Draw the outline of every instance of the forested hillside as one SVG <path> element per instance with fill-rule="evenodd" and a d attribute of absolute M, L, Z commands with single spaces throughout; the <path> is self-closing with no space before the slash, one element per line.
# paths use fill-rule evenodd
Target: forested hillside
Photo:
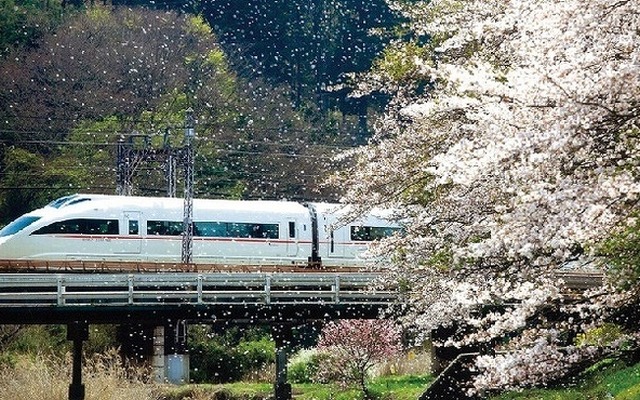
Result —
<path fill-rule="evenodd" d="M 323 185 L 326 177 L 336 166 L 332 158 L 341 149 L 365 142 L 370 132 L 371 117 L 381 110 L 385 100 L 376 94 L 350 100 L 345 84 L 349 72 L 367 70 L 380 51 L 388 35 L 371 35 L 372 28 L 390 29 L 396 21 L 383 1 L 365 2 L 357 0 L 270 2 L 156 2 L 122 1 L 105 2 L 13 0 L 2 3 L 0 49 L 0 224 L 61 195 L 77 192 L 114 193 L 116 185 L 116 146 L 119 139 L 139 148 L 182 147 L 185 110 L 191 106 L 196 117 L 196 195 L 202 197 L 335 199 L 339 194 Z M 165 195 L 163 164 L 139 162 L 134 177 L 134 194 Z"/>

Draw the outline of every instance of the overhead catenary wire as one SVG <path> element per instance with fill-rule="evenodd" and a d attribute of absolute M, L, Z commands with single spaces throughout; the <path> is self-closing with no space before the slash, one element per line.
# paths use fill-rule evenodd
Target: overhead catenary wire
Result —
<path fill-rule="evenodd" d="M 16 145 L 38 145 L 61 146 L 85 146 L 108 147 L 117 147 L 117 143 L 98 141 L 71 141 L 49 140 L 28 140 L 20 139 L 16 140 L 0 139 L 0 143 Z M 243 140 L 239 140 L 236 142 L 230 142 L 227 144 L 240 145 L 271 146 L 304 146 L 305 149 L 312 148 L 321 148 L 338 150 L 340 151 L 350 149 L 354 147 L 300 142 L 286 142 Z M 198 138 L 202 142 L 213 142 L 220 143 L 220 138 Z M 216 148 L 217 151 L 232 151 L 233 149 Z M 0 133 L 4 132 L 0 129 Z M 128 138 L 125 134 L 124 138 Z"/>
<path fill-rule="evenodd" d="M 255 177 L 275 181 L 289 177 L 292 171 L 287 169 L 286 160 L 305 159 L 329 163 L 337 153 L 352 147 L 308 142 L 300 138 L 277 140 L 259 140 L 229 137 L 220 137 L 223 135 L 201 135 L 198 139 L 202 148 L 211 143 L 216 145 L 207 148 L 206 152 L 213 157 L 224 155 L 228 156 L 267 157 L 281 160 L 281 166 L 273 163 L 259 171 L 251 166 L 233 165 L 223 162 L 219 165 L 221 169 L 196 168 L 196 174 L 206 174 L 205 180 L 216 186 L 222 187 L 240 181 L 255 181 Z M 157 139 L 163 137 L 166 133 L 157 131 L 147 134 L 141 134 L 134 131 L 119 131 L 83 132 L 86 139 L 94 138 L 97 140 L 58 140 L 68 134 L 60 131 L 50 139 L 42 139 L 36 138 L 43 134 L 52 135 L 56 132 L 31 131 L 6 129 L 0 129 L 0 150 L 8 145 L 27 148 L 31 146 L 47 146 L 51 148 L 57 147 L 56 152 L 66 148 L 81 147 L 110 151 L 118 146 L 117 140 L 113 142 L 104 140 L 110 136 L 126 140 L 130 137 L 149 137 L 154 145 L 149 145 L 150 149 L 159 149 Z M 29 185 L 28 178 L 42 176 L 38 173 L 27 171 L 12 171 L 12 166 L 5 164 L 0 172 L 0 179 L 14 174 L 26 179 L 25 185 L 0 185 L 0 191 L 17 190 L 88 190 L 109 191 L 113 190 L 113 186 L 93 185 Z M 89 161 L 84 165 L 76 163 L 68 164 L 58 162 L 51 165 L 69 172 L 86 172 L 92 174 L 99 181 L 107 182 L 116 169 L 97 166 Z M 260 131 L 280 132 L 284 134 L 304 131 L 287 127 L 286 128 L 249 129 L 239 130 L 244 135 L 257 135 Z M 294 185 L 305 184 L 305 180 L 317 178 L 318 174 L 295 171 Z M 135 170 L 136 175 L 160 172 L 157 168 L 143 167 Z M 144 192 L 160 192 L 162 188 L 142 188 L 138 186 L 137 190 Z M 142 142 L 132 142 L 133 148 L 144 148 Z M 3 134 L 16 134 L 20 137 L 9 139 Z M 47 117 L 32 117 L 36 119 L 52 119 Z"/>

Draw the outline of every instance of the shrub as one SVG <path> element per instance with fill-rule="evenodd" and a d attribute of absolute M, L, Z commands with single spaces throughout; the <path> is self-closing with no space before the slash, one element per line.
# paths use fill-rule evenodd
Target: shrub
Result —
<path fill-rule="evenodd" d="M 226 383 L 240 380 L 247 377 L 254 379 L 266 379 L 263 371 L 270 370 L 269 366 L 275 362 L 275 344 L 267 333 L 257 330 L 251 330 L 244 332 L 237 329 L 230 329 L 221 335 L 213 333 L 208 328 L 200 327 L 194 327 L 190 332 L 190 347 L 191 379 L 197 383 Z"/>
<path fill-rule="evenodd" d="M 598 327 L 592 329 L 580 335 L 575 339 L 578 346 L 584 346 L 588 345 L 595 346 L 608 346 L 613 344 L 617 341 L 624 338 L 624 334 L 621 327 L 612 323 L 606 323 Z"/>
<path fill-rule="evenodd" d="M 320 357 L 318 351 L 314 349 L 302 349 L 295 354 L 290 360 L 288 364 L 288 380 L 292 383 L 312 383 L 318 371 Z"/>
<path fill-rule="evenodd" d="M 218 342 L 210 341 L 191 345 L 190 352 L 190 361 L 192 369 L 191 374 L 191 378 L 194 382 L 199 383 L 207 382 L 210 383 L 223 383 L 238 380 L 242 377 L 242 370 L 240 362 L 237 358 L 233 348 L 229 348 Z"/>
<path fill-rule="evenodd" d="M 273 377 L 274 373 L 269 366 L 275 364 L 275 344 L 270 337 L 265 336 L 255 339 L 244 340 L 239 343 L 235 350 L 243 375 L 243 379 L 249 379 L 255 381 L 260 381 L 265 380 L 273 381 Z"/>

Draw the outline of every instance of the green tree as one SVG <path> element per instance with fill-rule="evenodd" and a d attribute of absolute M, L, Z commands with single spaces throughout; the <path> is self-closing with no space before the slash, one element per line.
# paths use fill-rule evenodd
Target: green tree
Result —
<path fill-rule="evenodd" d="M 77 187 L 80 179 L 76 171 L 68 170 L 65 165 L 54 162 L 45 168 L 45 160 L 43 156 L 18 148 L 10 148 L 4 152 L 4 171 L 0 177 L 1 186 L 0 197 L 0 224 L 6 224 L 18 216 L 47 204 L 50 200 L 74 191 Z"/>
<path fill-rule="evenodd" d="M 42 157 L 44 168 L 66 168 L 76 179 L 73 185 L 50 183 L 67 191 L 115 192 L 115 156 L 117 140 L 135 135 L 150 136 L 149 146 L 160 148 L 165 145 L 181 147 L 184 136 L 184 110 L 190 107 L 195 110 L 197 124 L 196 195 L 200 197 L 326 198 L 332 193 L 320 188 L 323 176 L 334 167 L 331 156 L 335 148 L 319 145 L 324 135 L 292 104 L 286 87 L 275 87 L 262 79 L 248 80 L 236 74 L 207 22 L 200 16 L 147 9 L 110 9 L 95 5 L 77 14 L 66 22 L 55 34 L 46 35 L 37 49 L 21 52 L 17 57 L 0 64 L 0 86 L 8 89 L 0 95 L 0 119 L 3 123 L 2 147 L 21 146 Z M 160 164 L 141 165 L 137 181 L 144 181 L 137 194 L 164 194 L 164 182 Z M 8 184 L 6 173 L 1 177 L 2 197 L 9 198 L 15 189 L 24 189 L 27 182 Z M 13 167 L 0 165 L 5 170 Z"/>
<path fill-rule="evenodd" d="M 40 39 L 54 28 L 63 20 L 65 15 L 73 13 L 68 9 L 64 9 L 60 0 L 50 0 L 46 1 L 38 0 L 2 0 L 0 3 L 0 58 L 8 55 L 11 51 L 22 48 L 31 48 L 35 47 Z"/>
<path fill-rule="evenodd" d="M 598 255 L 603 257 L 608 266 L 607 272 L 619 288 L 631 293 L 638 295 L 638 287 L 637 283 L 640 276 L 640 222 L 634 215 L 624 227 L 619 228 L 608 238 L 601 243 L 597 249 Z"/>

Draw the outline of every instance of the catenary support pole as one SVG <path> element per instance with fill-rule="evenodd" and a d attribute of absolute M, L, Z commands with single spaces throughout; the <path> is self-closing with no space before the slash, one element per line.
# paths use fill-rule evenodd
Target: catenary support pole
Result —
<path fill-rule="evenodd" d="M 85 388 L 82 382 L 82 351 L 83 341 L 88 340 L 88 325 L 84 322 L 74 322 L 67 325 L 67 339 L 73 341 L 73 357 L 72 378 L 72 382 L 69 387 L 69 400 L 85 400 Z"/>
<path fill-rule="evenodd" d="M 186 112 L 185 123 L 185 142 L 183 159 L 184 167 L 184 204 L 182 250 L 182 261 L 186 268 L 192 261 L 193 231 L 193 211 L 194 181 L 194 158 L 193 141 L 195 135 L 193 111 L 190 107 Z"/>

